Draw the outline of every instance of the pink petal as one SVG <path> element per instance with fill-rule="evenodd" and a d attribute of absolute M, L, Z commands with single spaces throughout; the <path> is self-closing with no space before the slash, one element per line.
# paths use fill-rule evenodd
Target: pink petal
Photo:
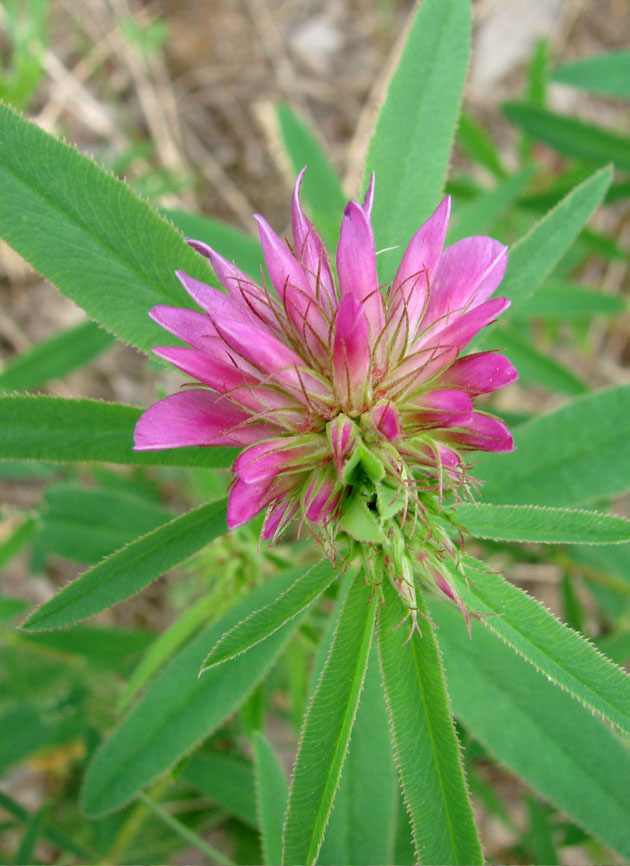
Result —
<path fill-rule="evenodd" d="M 517 371 L 506 357 L 496 352 L 483 352 L 469 355 L 458 360 L 439 377 L 437 384 L 449 387 L 461 388 L 474 395 L 492 392 L 515 382 L 518 377 Z"/>
<path fill-rule="evenodd" d="M 269 540 L 273 538 L 281 527 L 287 524 L 295 514 L 300 504 L 290 499 L 286 499 L 280 501 L 271 508 L 265 520 L 263 527 L 263 536 L 265 540 Z"/>
<path fill-rule="evenodd" d="M 172 307 L 164 305 L 156 305 L 149 313 L 150 317 L 159 325 L 191 346 L 203 350 L 209 339 L 216 336 L 217 332 L 210 319 L 206 314 L 184 308 Z"/>
<path fill-rule="evenodd" d="M 262 217 L 256 216 L 265 260 L 271 280 L 282 301 L 288 318 L 295 330 L 298 337 L 305 342 L 311 353 L 321 362 L 327 358 L 327 345 L 329 337 L 329 323 L 323 314 L 321 304 L 315 296 L 310 282 L 300 263 Z"/>
<path fill-rule="evenodd" d="M 340 480 L 343 480 L 344 469 L 348 461 L 352 456 L 358 444 L 359 434 L 357 426 L 352 420 L 343 414 L 338 414 L 327 426 L 328 438 L 333 457 L 333 461 Z"/>
<path fill-rule="evenodd" d="M 242 452 L 234 463 L 234 472 L 242 479 L 248 483 L 253 483 L 282 474 L 291 470 L 295 471 L 316 463 L 325 455 L 326 451 L 323 441 L 306 441 L 301 437 L 284 436 L 254 445 Z"/>
<path fill-rule="evenodd" d="M 247 384 L 255 384 L 259 380 L 225 360 L 214 357 L 210 354 L 185 347 L 159 346 L 152 348 L 155 354 L 172 364 L 186 374 L 211 387 L 223 393 Z M 223 349 L 227 347 L 217 338 L 210 338 Z"/>
<path fill-rule="evenodd" d="M 466 311 L 477 306 L 487 300 L 494 292 L 503 278 L 507 262 L 507 247 L 492 238 L 481 236 L 473 236 L 461 240 L 446 249 L 442 255 L 436 269 L 431 287 L 429 304 L 422 323 L 423 327 L 436 322 L 441 329 L 447 326 Z"/>
<path fill-rule="evenodd" d="M 432 346 L 451 346 L 456 348 L 458 353 L 462 351 L 475 336 L 485 327 L 497 319 L 510 305 L 510 300 L 503 298 L 493 298 L 475 307 L 462 315 L 445 328 L 436 331 L 432 328 L 417 341 L 416 346 L 426 348 Z"/>
<path fill-rule="evenodd" d="M 261 287 L 250 277 L 240 270 L 232 263 L 219 254 L 208 245 L 200 241 L 189 239 L 185 241 L 195 250 L 209 259 L 219 281 L 224 287 L 232 298 L 241 302 L 266 323 L 273 327 L 277 326 L 277 321 L 270 299 Z M 211 305 L 206 306 L 202 294 L 195 300 L 209 313 L 213 312 Z"/>
<path fill-rule="evenodd" d="M 323 478 L 319 474 L 311 483 L 306 493 L 303 506 L 307 519 L 313 522 L 325 522 L 326 518 L 330 515 L 338 503 L 340 492 L 339 485 L 334 482 L 332 478 L 328 477 Z"/>
<path fill-rule="evenodd" d="M 306 169 L 304 167 L 298 176 L 293 193 L 292 204 L 292 228 L 295 245 L 295 254 L 305 272 L 311 287 L 311 293 L 327 315 L 331 317 L 337 305 L 337 298 L 331 273 L 324 245 L 311 223 L 304 214 L 299 201 L 299 189 Z"/>
<path fill-rule="evenodd" d="M 508 429 L 503 422 L 491 416 L 476 412 L 472 417 L 471 421 L 460 425 L 461 429 L 455 429 L 440 431 L 439 435 L 442 440 L 454 443 L 459 447 L 470 449 L 497 452 L 508 452 L 514 449 L 513 439 Z"/>
<path fill-rule="evenodd" d="M 310 401 L 319 398 L 326 400 L 331 396 L 328 386 L 311 371 L 306 366 L 302 358 L 273 335 L 255 327 L 226 319 L 214 323 L 227 345 L 238 355 L 256 367 L 267 380 L 273 380 L 281 385 L 303 403 L 310 406 Z"/>
<path fill-rule="evenodd" d="M 434 276 L 442 252 L 450 213 L 451 201 L 450 196 L 443 200 L 433 214 L 418 230 L 412 238 L 404 254 L 394 280 L 390 308 L 390 319 L 388 329 L 394 338 L 394 353 L 401 353 L 414 341 L 418 327 L 427 303 L 430 286 L 432 291 Z"/>
<path fill-rule="evenodd" d="M 180 270 L 175 272 L 178 278 L 190 296 L 213 318 L 217 316 L 227 316 L 238 321 L 258 323 L 258 320 L 240 298 L 236 298 L 199 281 Z"/>
<path fill-rule="evenodd" d="M 366 401 L 370 377 L 371 356 L 368 325 L 363 308 L 353 294 L 343 295 L 338 307 L 333 348 L 333 373 L 335 390 L 343 408 L 349 411 L 361 409 Z"/>
<path fill-rule="evenodd" d="M 345 209 L 340 232 L 340 237 L 337 252 L 337 267 L 341 296 L 351 295 L 362 304 L 369 325 L 371 345 L 375 345 L 384 328 L 384 308 L 377 275 L 373 231 L 368 218 L 362 207 L 355 202 L 349 202 Z"/>
<path fill-rule="evenodd" d="M 390 441 L 394 441 L 402 436 L 402 426 L 397 412 L 392 403 L 383 403 L 376 406 L 372 409 L 370 414 L 372 422 L 376 430 L 383 436 Z"/>
<path fill-rule="evenodd" d="M 405 422 L 405 429 L 413 429 L 417 426 L 428 429 L 433 428 L 451 427 L 456 424 L 460 426 L 473 418 L 473 404 L 468 394 L 464 391 L 450 390 L 431 390 L 410 401 L 409 406 L 414 408 L 409 410 Z"/>
<path fill-rule="evenodd" d="M 282 432 L 274 424 L 252 423 L 252 417 L 248 412 L 235 406 L 222 396 L 208 391 L 195 389 L 176 393 L 157 402 L 143 413 L 136 425 L 134 436 L 134 450 L 156 450 L 186 446 L 247 445 Z"/>
<path fill-rule="evenodd" d="M 227 524 L 229 529 L 234 529 L 246 523 L 268 505 L 273 498 L 271 491 L 274 482 L 268 480 L 253 484 L 249 484 L 237 478 L 229 494 L 227 513 Z"/>
<path fill-rule="evenodd" d="M 371 172 L 369 184 L 362 203 L 362 207 L 368 219 L 371 220 L 374 199 L 375 177 L 375 173 Z"/>

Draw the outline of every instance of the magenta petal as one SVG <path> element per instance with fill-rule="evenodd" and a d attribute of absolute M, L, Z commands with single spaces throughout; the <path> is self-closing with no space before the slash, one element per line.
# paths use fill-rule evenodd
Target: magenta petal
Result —
<path fill-rule="evenodd" d="M 176 393 L 157 402 L 143 413 L 136 425 L 134 436 L 134 450 L 156 450 L 189 446 L 205 446 L 226 445 L 243 446 L 277 434 L 282 431 L 273 424 L 253 423 L 249 413 L 233 404 L 221 395 L 204 390 L 195 389 Z"/>
<path fill-rule="evenodd" d="M 414 409 L 409 412 L 408 423 L 425 428 L 439 428 L 462 424 L 471 420 L 473 416 L 473 404 L 469 395 L 465 391 L 449 390 L 445 389 L 426 392 L 409 403 Z"/>
<path fill-rule="evenodd" d="M 268 480 L 253 484 L 237 479 L 230 492 L 227 511 L 227 524 L 229 529 L 233 529 L 246 523 L 268 505 L 273 497 L 270 493 L 273 482 Z"/>
<path fill-rule="evenodd" d="M 337 267 L 341 296 L 351 295 L 362 304 L 369 326 L 372 346 L 374 346 L 384 327 L 384 313 L 383 302 L 378 283 L 375 254 L 374 235 L 368 218 L 362 207 L 355 202 L 349 202 L 344 211 L 337 253 Z"/>
<path fill-rule="evenodd" d="M 441 202 L 433 214 L 420 228 L 412 238 L 404 254 L 394 280 L 390 310 L 389 330 L 392 335 L 396 332 L 395 343 L 398 351 L 404 351 L 407 344 L 404 340 L 408 333 L 408 345 L 413 342 L 433 285 L 433 278 L 442 252 L 450 213 L 451 201 L 450 196 Z"/>
<path fill-rule="evenodd" d="M 306 169 L 302 169 L 295 184 L 292 201 L 292 229 L 295 246 L 295 255 L 302 266 L 311 287 L 311 293 L 326 314 L 331 317 L 337 305 L 337 299 L 332 276 L 328 262 L 324 245 L 311 223 L 304 214 L 299 201 L 299 189 Z"/>
<path fill-rule="evenodd" d="M 390 403 L 376 405 L 372 410 L 370 414 L 372 422 L 375 428 L 383 436 L 390 441 L 394 441 L 401 437 L 403 431 L 398 414 L 394 406 Z"/>
<path fill-rule="evenodd" d="M 223 393 L 248 384 L 255 384 L 258 380 L 254 377 L 244 372 L 234 365 L 210 356 L 206 353 L 184 347 L 159 346 L 152 348 L 155 354 L 172 364 L 183 372 L 199 381 Z M 223 348 L 224 344 L 216 338 L 211 338 Z"/>
<path fill-rule="evenodd" d="M 254 445 L 242 452 L 234 463 L 234 470 L 238 476 L 248 483 L 252 483 L 280 475 L 292 469 L 299 470 L 306 461 L 315 462 L 326 454 L 322 443 L 318 448 L 319 443 L 306 442 L 298 437 L 285 436 Z"/>
<path fill-rule="evenodd" d="M 364 405 L 369 387 L 371 356 L 368 325 L 363 307 L 352 294 L 343 295 L 338 307 L 333 348 L 333 364 L 334 386 L 343 408 L 349 411 L 361 409 Z"/>
<path fill-rule="evenodd" d="M 309 486 L 306 493 L 304 503 L 304 508 L 307 518 L 313 522 L 325 522 L 325 520 L 335 508 L 339 498 L 339 485 L 336 485 L 332 478 L 326 477 L 316 476 Z"/>
<path fill-rule="evenodd" d="M 362 207 L 368 219 L 371 220 L 374 199 L 375 177 L 375 173 L 371 172 L 369 184 L 362 203 Z"/>
<path fill-rule="evenodd" d="M 240 270 L 232 263 L 216 252 L 208 245 L 200 241 L 189 239 L 185 241 L 195 250 L 209 259 L 219 281 L 224 287 L 232 298 L 240 302 L 267 324 L 275 327 L 277 322 L 270 299 L 260 286 L 250 277 Z M 206 305 L 206 297 L 202 291 L 195 298 L 196 302 L 209 313 L 213 312 L 211 297 L 208 298 L 208 305 Z"/>
<path fill-rule="evenodd" d="M 299 506 L 298 502 L 293 501 L 289 499 L 284 499 L 274 505 L 270 510 L 265 520 L 263 527 L 263 536 L 265 540 L 269 540 L 273 538 L 281 527 L 286 525 L 295 514 Z"/>
<path fill-rule="evenodd" d="M 503 278 L 507 262 L 507 247 L 492 238 L 481 236 L 473 236 L 461 240 L 444 250 L 436 269 L 431 288 L 429 304 L 422 323 L 424 327 L 438 321 L 440 327 L 446 327 L 466 311 L 475 307 L 487 300 L 497 288 Z"/>
<path fill-rule="evenodd" d="M 310 282 L 300 263 L 262 217 L 256 216 L 266 265 L 272 282 L 282 301 L 288 318 L 300 339 L 304 340 L 310 351 L 320 361 L 326 358 L 329 333 L 329 323 L 323 314 L 321 304 L 315 296 Z"/>
<path fill-rule="evenodd" d="M 514 449 L 513 439 L 506 425 L 494 417 L 477 412 L 473 414 L 472 419 L 458 428 L 440 432 L 441 439 L 468 449 L 495 452 L 508 452 Z"/>
<path fill-rule="evenodd" d="M 159 325 L 191 346 L 203 350 L 209 339 L 216 337 L 217 332 L 208 315 L 192 310 L 162 305 L 157 305 L 151 309 L 149 315 Z"/>
<path fill-rule="evenodd" d="M 416 346 L 424 348 L 435 346 L 454 346 L 459 354 L 475 336 L 485 327 L 497 319 L 510 305 L 510 300 L 503 298 L 493 298 L 468 311 L 454 321 L 451 325 L 437 331 L 432 328 L 418 340 Z"/>
<path fill-rule="evenodd" d="M 458 360 L 439 377 L 438 384 L 450 387 L 461 388 L 474 395 L 492 392 L 515 382 L 518 377 L 517 371 L 506 357 L 496 352 L 484 352 L 469 355 Z"/>
<path fill-rule="evenodd" d="M 257 320 L 248 307 L 242 301 L 197 280 L 182 271 L 175 271 L 176 275 L 188 293 L 211 317 L 218 316 L 226 316 L 244 322 L 257 323 Z"/>

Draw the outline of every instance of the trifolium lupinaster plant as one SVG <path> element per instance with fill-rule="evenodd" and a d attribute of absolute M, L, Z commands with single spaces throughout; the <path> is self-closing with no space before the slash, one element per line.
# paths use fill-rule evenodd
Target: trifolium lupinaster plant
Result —
<path fill-rule="evenodd" d="M 506 356 L 490 351 L 459 356 L 480 331 L 509 307 L 508 299 L 492 296 L 502 280 L 507 262 L 507 247 L 487 236 L 468 237 L 444 248 L 451 203 L 447 197 L 409 241 L 391 286 L 379 285 L 374 236 L 370 222 L 374 193 L 374 175 L 362 203 L 350 201 L 344 210 L 336 256 L 336 279 L 323 243 L 300 205 L 299 191 L 304 169 L 295 183 L 291 215 L 293 242 L 284 242 L 260 215 L 256 217 L 268 276 L 257 283 L 205 243 L 189 239 L 190 246 L 209 259 L 225 293 L 178 271 L 178 278 L 201 311 L 156 305 L 150 314 L 157 323 L 187 343 L 188 347 L 156 346 L 154 352 L 194 378 L 202 387 L 187 388 L 158 402 L 144 413 L 135 429 L 135 449 L 150 450 L 191 446 L 234 445 L 244 447 L 234 464 L 227 514 L 228 527 L 236 528 L 264 509 L 263 539 L 277 542 L 292 521 L 310 530 L 332 561 L 345 563 L 360 555 L 367 584 L 382 600 L 382 575 L 391 579 L 418 629 L 415 578 L 426 586 L 441 590 L 468 614 L 450 574 L 461 556 L 452 539 L 454 502 L 471 496 L 474 483 L 467 457 L 469 451 L 511 452 L 514 443 L 506 425 L 474 407 L 475 398 L 515 382 L 518 374 Z"/>

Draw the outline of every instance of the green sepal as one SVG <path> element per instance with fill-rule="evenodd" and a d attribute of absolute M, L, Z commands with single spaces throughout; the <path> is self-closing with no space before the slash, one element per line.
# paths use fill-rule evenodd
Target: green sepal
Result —
<path fill-rule="evenodd" d="M 359 443 L 358 449 L 360 462 L 365 472 L 371 481 L 375 484 L 381 481 L 385 475 L 385 467 L 382 461 L 362 443 Z"/>
<path fill-rule="evenodd" d="M 404 504 L 404 496 L 399 488 L 393 487 L 389 484 L 385 483 L 375 483 L 377 499 L 377 507 L 379 515 L 382 521 L 385 521 L 392 517 L 400 511 Z"/>
<path fill-rule="evenodd" d="M 371 512 L 360 493 L 355 493 L 344 508 L 339 524 L 340 528 L 357 541 L 362 542 L 378 544 L 385 542 L 386 538 L 373 512 Z"/>

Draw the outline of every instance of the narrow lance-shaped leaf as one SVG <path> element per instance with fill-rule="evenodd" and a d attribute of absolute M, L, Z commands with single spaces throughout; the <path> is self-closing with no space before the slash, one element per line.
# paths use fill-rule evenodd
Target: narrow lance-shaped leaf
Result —
<path fill-rule="evenodd" d="M 575 318 L 589 318 L 599 315 L 614 315 L 627 311 L 629 305 L 623 296 L 562 282 L 547 282 L 533 293 L 518 309 L 518 319 L 529 319 L 539 317 L 547 319 L 564 321 Z"/>
<path fill-rule="evenodd" d="M 106 609 L 135 594 L 170 568 L 184 561 L 226 530 L 226 499 L 197 508 L 166 523 L 117 551 L 86 572 L 34 612 L 21 627 L 33 631 L 62 627 L 75 623 Z"/>
<path fill-rule="evenodd" d="M 397 862 L 393 857 L 396 826 L 398 785 L 376 642 L 373 641 L 363 688 L 339 787 L 318 859 L 319 866 L 335 866 L 340 863 L 371 864 L 375 866 Z"/>
<path fill-rule="evenodd" d="M 588 385 L 568 368 L 539 350 L 514 327 L 496 327 L 492 335 L 492 343 L 494 347 L 498 347 L 509 359 L 518 371 L 519 381 L 523 384 L 537 384 L 550 390 L 571 395 L 585 394 L 589 391 Z"/>
<path fill-rule="evenodd" d="M 114 340 L 112 336 L 92 322 L 88 321 L 55 335 L 9 361 L 0 374 L 0 392 L 32 390 L 53 380 L 61 378 L 95 358 L 112 344 Z"/>
<path fill-rule="evenodd" d="M 483 192 L 471 202 L 456 212 L 449 227 L 448 238 L 448 243 L 452 243 L 465 237 L 489 232 L 498 218 L 513 204 L 534 174 L 533 167 L 529 166 L 521 171 L 507 178 L 490 190 Z"/>
<path fill-rule="evenodd" d="M 283 864 L 314 864 L 320 849 L 344 762 L 362 688 L 370 649 L 376 610 L 376 601 L 366 604 L 368 594 L 361 575 L 356 575 L 341 613 L 330 654 L 305 718 L 292 783 L 284 831 Z"/>
<path fill-rule="evenodd" d="M 183 269 L 198 279 L 207 281 L 212 275 L 206 263 L 186 245 L 178 231 L 126 185 L 73 148 L 49 135 L 5 105 L 0 105 L 0 236 L 66 295 L 83 308 L 89 316 L 122 339 L 148 352 L 153 345 L 169 338 L 148 316 L 148 311 L 156 304 L 194 306 L 173 274 L 176 269 Z"/>
<path fill-rule="evenodd" d="M 261 732 L 255 732 L 253 738 L 256 805 L 261 836 L 261 841 L 265 866 L 275 866 L 281 862 L 282 852 L 282 831 L 288 796 L 288 786 L 278 759 L 270 744 Z"/>
<path fill-rule="evenodd" d="M 418 864 L 474 864 L 483 862 L 483 855 L 476 828 L 463 769 L 460 750 L 450 710 L 439 651 L 431 625 L 422 618 L 426 612 L 420 594 L 417 599 L 422 631 L 422 637 L 415 631 L 406 645 L 404 632 L 397 628 L 405 611 L 390 585 L 384 581 L 385 603 L 379 618 L 379 645 L 383 675 L 399 772 L 405 801 L 411 819 Z"/>
<path fill-rule="evenodd" d="M 626 793 L 630 769 L 630 754 L 624 742 L 592 713 L 539 673 L 494 633 L 475 620 L 471 621 L 472 637 L 468 634 L 461 615 L 453 606 L 432 598 L 429 611 L 439 627 L 440 643 L 454 713 L 476 739 L 480 741 L 497 760 L 520 776 L 540 794 L 626 859 L 630 856 L 630 807 Z"/>
<path fill-rule="evenodd" d="M 372 170 L 376 173 L 377 183 L 373 220 L 377 250 L 407 243 L 413 233 L 436 207 L 442 194 L 458 117 L 469 54 L 471 9 L 469 0 L 424 0 L 415 14 L 402 55 L 391 80 L 369 147 L 366 168 L 366 183 Z M 399 253 L 382 253 L 379 258 L 382 280 L 390 279 Z"/>
<path fill-rule="evenodd" d="M 551 76 L 554 81 L 593 92 L 622 97 L 630 98 L 630 51 L 621 51 L 606 53 L 584 58 L 556 67 Z"/>
<path fill-rule="evenodd" d="M 509 102 L 502 106 L 503 114 L 537 140 L 541 141 L 563 154 L 596 165 L 604 165 L 612 161 L 618 169 L 630 170 L 630 138 L 600 127 L 580 121 L 575 118 L 555 113 L 541 107 L 519 103 Z"/>
<path fill-rule="evenodd" d="M 256 611 L 225 634 L 220 639 L 210 651 L 202 666 L 202 672 L 212 667 L 220 664 L 246 651 L 273 633 L 289 620 L 296 616 L 316 599 L 334 579 L 335 575 L 329 562 L 323 562 L 307 571 L 298 578 L 295 583 L 266 607 Z"/>
<path fill-rule="evenodd" d="M 478 537 L 507 541 L 565 544 L 577 543 L 586 544 L 614 544 L 630 542 L 630 520 L 620 517 L 599 512 L 561 508 L 517 505 L 465 504 L 458 507 L 456 515 L 457 522 L 472 534 Z"/>
<path fill-rule="evenodd" d="M 289 157 L 293 171 L 297 175 L 305 165 L 307 169 L 302 182 L 301 193 L 312 211 L 313 219 L 325 242 L 332 247 L 337 243 L 340 221 L 347 199 L 343 192 L 340 180 L 321 144 L 303 120 L 296 115 L 289 105 L 280 102 L 276 107 L 276 113 L 281 140 Z"/>
<path fill-rule="evenodd" d="M 500 287 L 500 294 L 512 300 L 512 313 L 527 298 L 548 275 L 563 255 L 573 243 L 597 206 L 601 203 L 610 184 L 613 171 L 608 167 L 600 170 L 574 189 L 540 220 L 530 230 L 515 246 L 510 249 L 506 273 Z"/>
<path fill-rule="evenodd" d="M 47 396 L 16 395 L 0 397 L 0 460 L 39 460 L 59 462 L 104 462 L 135 465 L 217 467 L 228 466 L 238 452 L 236 448 L 219 448 L 189 447 L 150 452 L 133 451 L 133 430 L 143 411 L 136 407 L 93 400 L 69 399 Z"/>
<path fill-rule="evenodd" d="M 479 457 L 474 474 L 483 480 L 481 495 L 484 500 L 496 504 L 529 504 L 563 506 L 580 505 L 630 489 L 630 450 L 627 445 L 630 434 L 630 386 L 617 386 L 584 396 L 547 415 L 535 419 L 514 430 L 516 451 L 506 454 Z"/>
<path fill-rule="evenodd" d="M 630 542 L 630 520 L 614 515 L 592 511 L 529 505 L 497 505 L 482 503 L 478 504 L 463 504 L 457 510 L 457 520 L 472 534 L 478 537 L 506 541 L 563 544 L 617 544 Z"/>
<path fill-rule="evenodd" d="M 452 574 L 464 603 L 472 610 L 490 616 L 483 616 L 483 623 L 545 675 L 580 701 L 621 729 L 626 734 L 630 733 L 630 676 L 603 655 L 588 641 L 558 620 L 538 601 L 497 574 L 485 570 L 484 565 L 469 557 L 464 558 L 465 575 L 453 569 Z"/>
<path fill-rule="evenodd" d="M 199 677 L 198 673 L 209 645 L 253 611 L 263 607 L 289 587 L 300 574 L 301 569 L 291 569 L 267 581 L 231 609 L 221 620 L 205 630 L 176 655 L 166 669 L 160 673 L 134 708 L 94 756 L 84 781 L 82 804 L 89 817 L 96 817 L 120 808 L 132 799 L 136 793 L 168 769 L 230 716 L 253 690 L 285 646 L 303 618 L 298 616 L 248 652 Z"/>

